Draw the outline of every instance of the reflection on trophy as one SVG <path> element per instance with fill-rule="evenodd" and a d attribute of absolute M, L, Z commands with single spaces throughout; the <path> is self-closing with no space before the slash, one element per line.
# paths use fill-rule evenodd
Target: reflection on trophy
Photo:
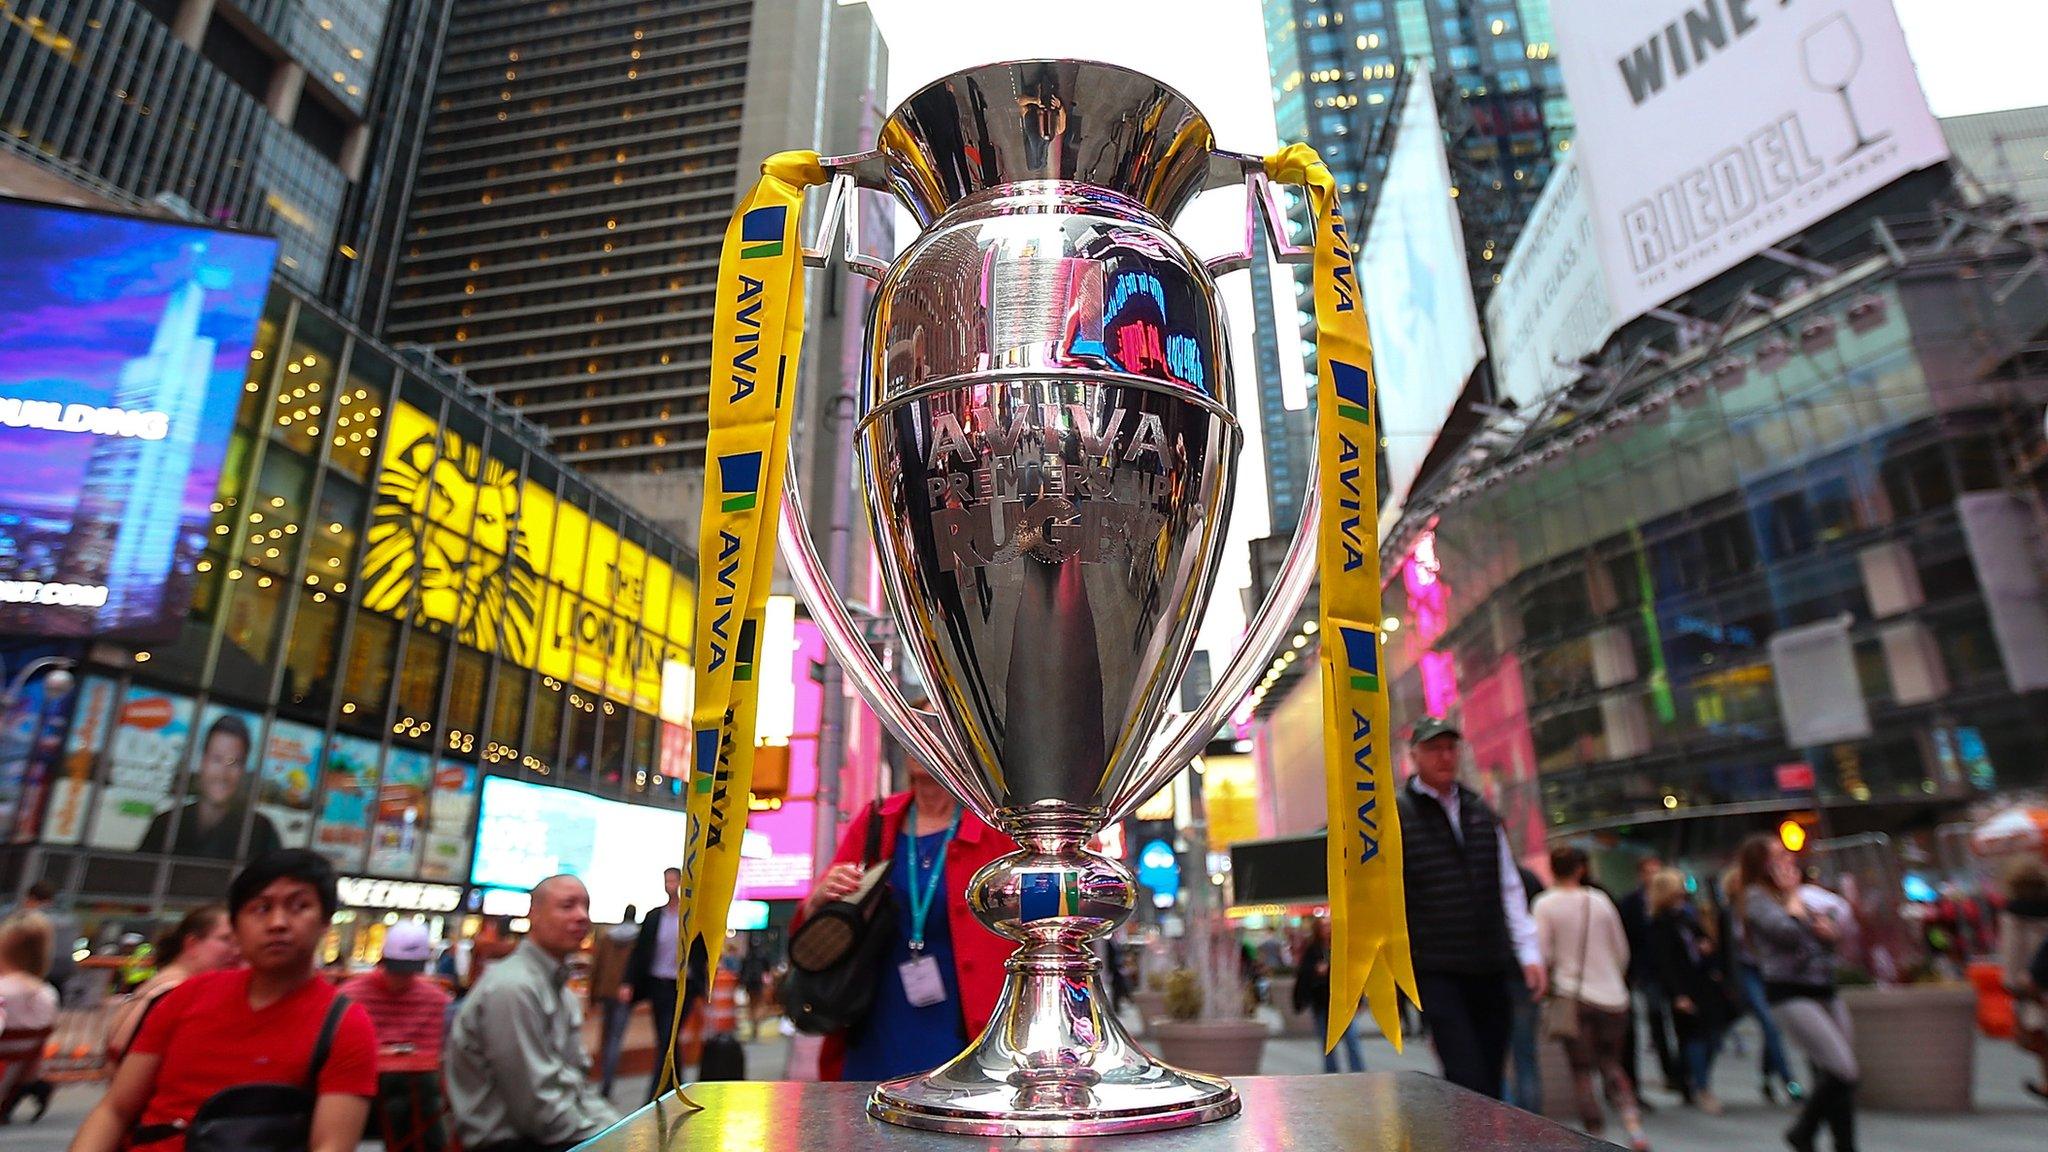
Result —
<path fill-rule="evenodd" d="M 894 693 L 827 584 L 793 505 L 782 538 L 795 578 L 840 662 L 880 715 L 958 798 L 1022 846 L 975 876 L 966 898 L 983 925 L 1018 944 L 992 1024 L 964 1053 L 932 1073 L 880 1084 L 869 1104 L 874 1116 L 913 1127 L 995 1135 L 1075 1135 L 1177 1127 L 1235 1114 L 1239 1102 L 1226 1080 L 1164 1066 L 1136 1045 L 1107 1007 L 1091 944 L 1131 915 L 1137 889 L 1130 870 L 1082 846 L 1181 770 L 1270 657 L 1300 601 L 1313 560 L 1313 511 L 1247 644 L 1203 707 L 1167 726 L 1161 720 L 1181 679 L 1220 558 L 1242 440 L 1214 274 L 1243 263 L 1242 255 L 1205 264 L 1166 224 L 1204 187 L 1244 181 L 1257 162 L 1214 152 L 1209 124 L 1180 94 L 1129 70 L 1089 62 L 1039 61 L 981 67 L 929 85 L 893 112 L 873 153 L 825 161 L 840 201 L 853 183 L 895 192 L 923 229 L 882 276 L 869 322 L 858 439 L 870 516 L 894 609 L 937 713 L 914 712 Z"/>

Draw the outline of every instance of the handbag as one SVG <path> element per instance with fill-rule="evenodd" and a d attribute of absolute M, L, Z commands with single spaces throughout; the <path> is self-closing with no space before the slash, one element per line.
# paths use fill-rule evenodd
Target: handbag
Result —
<path fill-rule="evenodd" d="M 339 994 L 331 1002 L 318 1035 L 304 1082 L 300 1085 L 264 1083 L 233 1085 L 204 1099 L 189 1122 L 141 1126 L 134 1131 L 130 1146 L 140 1148 L 183 1134 L 185 1152 L 306 1152 L 310 1144 L 314 1112 L 318 1098 L 318 1081 L 340 1021 L 351 1002 Z"/>
<path fill-rule="evenodd" d="M 897 910 L 887 879 L 890 864 L 881 854 L 882 821 L 879 800 L 869 810 L 863 860 L 865 871 L 860 884 L 844 897 L 820 908 L 792 935 L 788 947 L 791 967 L 784 981 L 786 1014 L 798 1032 L 821 1036 L 848 1029 L 863 1021 L 871 1009 L 883 977 L 882 969 L 897 935 Z"/>
<path fill-rule="evenodd" d="M 1562 995 L 1553 989 L 1546 996 L 1540 1008 L 1540 1026 L 1542 1035 L 1546 1040 L 1567 1043 L 1576 1042 L 1580 1037 L 1580 1003 L 1576 997 Z M 1582 922 L 1582 936 L 1577 979 L 1583 984 L 1585 975 L 1585 964 L 1590 933 L 1591 899 L 1588 895 Z"/>

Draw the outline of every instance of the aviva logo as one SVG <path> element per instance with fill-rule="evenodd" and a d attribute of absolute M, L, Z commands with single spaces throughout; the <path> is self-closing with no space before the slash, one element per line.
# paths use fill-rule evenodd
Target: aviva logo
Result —
<path fill-rule="evenodd" d="M 1337 409 L 1340 416 L 1363 423 L 1370 423 L 1371 379 L 1369 370 L 1333 358 L 1331 362 L 1332 378 L 1338 399 Z"/>
<path fill-rule="evenodd" d="M 733 676 L 735 682 L 751 682 L 754 678 L 757 629 L 755 620 L 750 618 L 742 621 Z"/>
<path fill-rule="evenodd" d="M 722 455 L 718 459 L 721 494 L 721 511 L 728 513 L 755 508 L 761 477 L 762 455 L 759 451 Z"/>
<path fill-rule="evenodd" d="M 747 212 L 742 218 L 740 258 L 751 259 L 779 256 L 782 252 L 787 210 L 785 204 L 757 208 Z"/>
<path fill-rule="evenodd" d="M 693 788 L 697 793 L 708 794 L 713 790 L 716 773 L 716 765 L 720 734 L 716 727 L 699 731 L 695 735 L 695 757 Z"/>
<path fill-rule="evenodd" d="M 1341 635 L 1352 689 L 1376 693 L 1379 689 L 1378 649 L 1377 634 L 1368 630 L 1339 627 Z"/>

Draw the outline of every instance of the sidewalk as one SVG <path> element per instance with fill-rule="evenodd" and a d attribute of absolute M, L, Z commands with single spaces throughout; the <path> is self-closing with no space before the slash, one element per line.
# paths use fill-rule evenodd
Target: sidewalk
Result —
<path fill-rule="evenodd" d="M 1980 1039 L 1977 1047 L 1976 1112 L 1958 1116 L 1921 1116 L 1868 1110 L 1859 1116 L 1860 1152 L 2039 1152 L 2048 1146 L 2048 1107 L 2026 1095 L 2018 1085 L 2034 1071 L 2032 1063 L 2008 1043 Z M 1716 1088 L 1727 1108 L 1718 1118 L 1681 1107 L 1675 1098 L 1654 1089 L 1647 1096 L 1660 1110 L 1645 1121 L 1657 1152 L 1779 1152 L 1784 1146 L 1780 1135 L 1794 1115 L 1792 1107 L 1767 1105 L 1757 1091 L 1754 1029 L 1748 1025 L 1749 1055 L 1725 1054 L 1716 1069 Z M 100 1092 L 96 1086 L 69 1086 L 56 1095 L 49 1115 L 39 1124 L 0 1126 L 0 1148 L 8 1152 L 61 1152 Z M 1321 1070 L 1321 1053 L 1312 1039 L 1288 1038 L 1269 1041 L 1262 1071 L 1269 1075 L 1316 1074 Z M 1369 1068 L 1375 1071 L 1411 1070 L 1435 1073 L 1435 1064 L 1426 1044 L 1412 1044 L 1399 1055 L 1385 1039 L 1370 1035 L 1362 1040 Z M 782 1076 L 788 1051 L 787 1040 L 773 1038 L 745 1044 L 750 1079 L 774 1079 Z M 625 1077 L 613 1100 L 626 1112 L 642 1103 L 646 1076 Z M 1655 1068 L 1655 1058 L 1645 1053 L 1644 1067 Z"/>

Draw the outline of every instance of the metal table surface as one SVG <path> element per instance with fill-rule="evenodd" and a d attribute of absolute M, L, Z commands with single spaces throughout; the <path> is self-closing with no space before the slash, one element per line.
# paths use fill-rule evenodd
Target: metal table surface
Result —
<path fill-rule="evenodd" d="M 686 1090 L 702 1111 L 678 1109 L 671 1097 L 645 1107 L 576 1150 L 580 1152 L 774 1152 L 799 1149 L 838 1152 L 965 1152 L 980 1148 L 1160 1152 L 1235 1152 L 1246 1149 L 1321 1152 L 1578 1152 L 1612 1147 L 1542 1118 L 1480 1097 L 1430 1075 L 1406 1072 L 1232 1078 L 1245 1106 L 1239 1116 L 1203 1125 L 1155 1133 L 1051 1139 L 961 1136 L 902 1128 L 869 1118 L 865 1109 L 870 1083 L 718 1082 L 693 1084 Z"/>

